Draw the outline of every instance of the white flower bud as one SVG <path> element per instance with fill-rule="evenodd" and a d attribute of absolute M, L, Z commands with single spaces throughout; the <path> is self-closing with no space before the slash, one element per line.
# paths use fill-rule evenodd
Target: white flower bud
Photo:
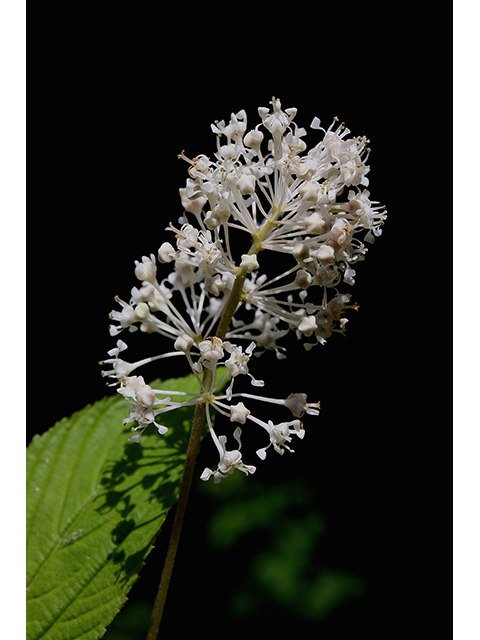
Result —
<path fill-rule="evenodd" d="M 318 184 L 310 182 L 306 182 L 301 186 L 299 187 L 298 191 L 300 196 L 305 200 L 311 202 L 316 202 L 317 200 L 318 192 L 319 188 Z"/>
<path fill-rule="evenodd" d="M 160 247 L 158 251 L 158 260 L 162 263 L 168 263 L 175 259 L 175 250 L 172 245 L 168 242 L 164 242 Z"/>
<path fill-rule="evenodd" d="M 254 254 L 248 255 L 250 254 L 243 254 L 242 259 L 240 264 L 240 268 L 245 269 L 248 274 L 260 268 L 258 263 L 257 256 Z"/>
<path fill-rule="evenodd" d="M 240 191 L 242 195 L 246 195 L 251 194 L 255 192 L 255 176 L 251 175 L 243 175 L 237 180 L 236 185 Z"/>
<path fill-rule="evenodd" d="M 309 233 L 313 233 L 318 234 L 322 233 L 325 226 L 325 223 L 318 213 L 314 212 L 309 216 L 305 218 L 304 223 L 305 230 Z"/>
<path fill-rule="evenodd" d="M 136 306 L 135 311 L 135 315 L 138 320 L 142 321 L 146 319 L 150 314 L 150 310 L 148 306 L 145 302 L 142 302 Z"/>
<path fill-rule="evenodd" d="M 310 252 L 308 246 L 303 243 L 296 243 L 293 248 L 292 252 L 294 256 L 298 262 L 303 262 L 307 260 L 310 256 Z"/>
<path fill-rule="evenodd" d="M 295 282 L 299 287 L 303 289 L 307 289 L 311 284 L 313 280 L 313 278 L 311 274 L 304 270 L 299 270 L 296 275 L 295 280 Z"/>
<path fill-rule="evenodd" d="M 258 152 L 258 150 L 263 140 L 264 136 L 262 132 L 258 130 L 252 130 L 246 134 L 244 138 L 244 145 L 255 150 Z"/>
<path fill-rule="evenodd" d="M 194 341 L 190 336 L 185 334 L 180 336 L 175 340 L 174 347 L 176 350 L 185 352 L 185 353 L 189 351 L 193 345 Z"/>
<path fill-rule="evenodd" d="M 318 327 L 314 316 L 305 316 L 301 321 L 298 326 L 299 331 L 303 333 L 307 337 L 311 336 Z"/>
<path fill-rule="evenodd" d="M 245 406 L 241 401 L 236 405 L 230 405 L 230 411 L 231 415 L 230 420 L 233 422 L 238 422 L 242 424 L 245 424 L 248 415 L 251 413 Z"/>
<path fill-rule="evenodd" d="M 214 208 L 213 212 L 214 216 L 218 219 L 220 223 L 225 224 L 230 217 L 231 213 L 231 209 L 227 202 L 221 199 L 220 201 Z"/>
<path fill-rule="evenodd" d="M 315 254 L 319 261 L 323 265 L 327 264 L 334 258 L 335 252 L 332 246 L 326 245 L 322 245 L 315 253 Z"/>
<path fill-rule="evenodd" d="M 204 219 L 205 226 L 211 231 L 218 227 L 220 223 L 220 221 L 212 211 L 209 211 L 206 215 Z"/>
<path fill-rule="evenodd" d="M 203 208 L 207 201 L 207 198 L 203 196 L 199 196 L 195 198 L 191 199 L 187 197 L 186 192 L 186 188 L 180 188 L 179 191 L 182 205 L 186 211 L 190 212 L 194 214 L 199 214 Z"/>

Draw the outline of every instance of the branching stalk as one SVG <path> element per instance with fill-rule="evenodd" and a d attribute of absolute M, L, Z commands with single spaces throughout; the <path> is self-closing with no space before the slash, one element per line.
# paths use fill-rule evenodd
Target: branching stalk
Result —
<path fill-rule="evenodd" d="M 206 416 L 206 401 L 197 405 L 194 415 L 180 491 L 165 561 L 155 602 L 149 631 L 146 640 L 156 640 L 157 638 L 171 578 L 183 523 L 196 460 Z M 243 286 L 248 271 L 242 268 L 238 272 L 233 287 L 216 331 L 216 336 L 222 340 L 224 339 L 233 316 L 239 304 L 242 300 Z M 275 226 L 278 218 L 284 213 L 274 207 L 272 217 L 266 220 L 262 226 L 253 237 L 253 242 L 248 254 L 256 255 L 263 249 L 262 244 L 269 230 Z M 212 388 L 213 374 L 210 369 L 205 369 L 203 382 L 204 388 L 208 390 Z"/>
<path fill-rule="evenodd" d="M 192 428 L 189 441 L 180 491 L 165 561 L 155 602 L 150 625 L 146 640 L 156 640 L 157 638 L 171 578 L 183 523 L 194 470 L 195 463 L 200 443 L 206 415 L 206 401 L 197 405 L 192 422 Z M 243 285 L 247 272 L 242 268 L 237 276 L 218 327 L 217 335 L 220 339 L 224 338 L 234 314 L 241 299 Z M 203 381 L 204 388 L 209 390 L 212 388 L 213 374 L 210 369 L 205 369 Z"/>

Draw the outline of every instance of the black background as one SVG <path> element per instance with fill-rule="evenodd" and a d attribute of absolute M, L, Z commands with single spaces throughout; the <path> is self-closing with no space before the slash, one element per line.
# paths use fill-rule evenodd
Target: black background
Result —
<path fill-rule="evenodd" d="M 248 562 L 230 548 L 228 559 L 209 556 L 201 542 L 214 504 L 195 485 L 171 591 L 163 638 L 169 638 L 194 621 L 196 632 L 256 637 L 266 632 L 279 635 L 288 623 L 300 634 L 341 639 L 358 632 L 370 638 L 449 636 L 450 390 L 450 263 L 448 259 L 451 233 L 450 139 L 444 135 L 450 107 L 450 62 L 430 37 L 428 23 L 417 19 L 412 8 L 376 13 L 323 5 L 197 8 L 183 6 L 161 10 L 115 5 L 71 10 L 61 16 L 62 28 L 50 28 L 50 16 L 42 16 L 46 28 L 39 37 L 40 62 L 36 70 L 35 147 L 32 174 L 28 315 L 30 376 L 40 403 L 27 411 L 27 437 L 43 432 L 63 417 L 106 395 L 98 363 L 115 344 L 107 332 L 114 295 L 127 299 L 134 282 L 133 261 L 156 251 L 167 237 L 164 228 L 181 214 L 177 188 L 184 186 L 187 166 L 176 157 L 182 149 L 191 157 L 216 149 L 210 123 L 245 108 L 251 125 L 258 124 L 257 106 L 268 106 L 273 95 L 281 99 L 283 108 L 298 107 L 296 123 L 307 128 L 315 115 L 326 128 L 336 115 L 356 134 L 370 138 L 370 197 L 386 205 L 389 215 L 382 235 L 359 266 L 352 299 L 360 305 L 360 312 L 351 314 L 346 338 L 337 335 L 308 354 L 291 342 L 289 359 L 279 363 L 271 353 L 258 360 L 258 376 L 266 380 L 265 392 L 280 396 L 303 390 L 323 404 L 319 422 L 296 447 L 296 454 L 276 460 L 272 453 L 248 482 L 271 486 L 287 477 L 305 479 L 311 488 L 312 506 L 327 517 L 332 562 L 362 577 L 369 589 L 323 622 L 312 622 L 278 608 L 241 623 L 229 618 L 225 561 L 234 575 Z M 163 533 L 131 595 L 131 601 L 152 598 L 165 541 Z M 197 466 L 214 465 L 215 453 L 206 442 Z M 150 353 L 149 336 L 140 336 L 138 357 Z M 165 377 L 177 373 L 175 359 Z"/>

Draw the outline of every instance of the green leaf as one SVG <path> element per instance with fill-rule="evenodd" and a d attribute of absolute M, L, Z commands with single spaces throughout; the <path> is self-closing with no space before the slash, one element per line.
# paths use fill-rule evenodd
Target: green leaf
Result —
<path fill-rule="evenodd" d="M 34 438 L 27 449 L 27 640 L 88 640 L 102 637 L 106 628 L 125 602 L 127 594 L 141 569 L 168 511 L 177 500 L 194 408 L 182 408 L 162 415 L 162 423 L 170 429 L 164 436 L 159 436 L 154 426 L 146 430 L 140 443 L 128 442 L 129 428 L 122 424 L 130 405 L 120 395 L 104 399 L 61 421 L 45 433 Z M 198 382 L 191 376 L 161 382 L 162 388 L 198 393 Z"/>

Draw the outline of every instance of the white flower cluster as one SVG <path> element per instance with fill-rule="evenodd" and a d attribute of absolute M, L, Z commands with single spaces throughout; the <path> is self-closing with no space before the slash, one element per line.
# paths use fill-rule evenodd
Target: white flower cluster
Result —
<path fill-rule="evenodd" d="M 325 131 L 316 117 L 310 127 L 320 133 L 321 140 L 309 150 L 303 139 L 307 132 L 294 123 L 296 108 L 282 111 L 279 99 L 272 98 L 271 109 L 259 108 L 261 123 L 249 130 L 244 110 L 232 115 L 229 123 L 217 122 L 211 126 L 217 137 L 217 149 L 212 160 L 203 154 L 192 159 L 179 155 L 190 164 L 186 187 L 179 190 L 184 212 L 176 224 L 168 225 L 176 239 L 160 245 L 157 256 L 151 255 L 135 263 L 135 274 L 141 285 L 133 288 L 128 302 L 116 298 L 122 310 L 112 311 L 110 332 L 113 337 L 125 330 L 160 334 L 172 340 L 174 350 L 130 364 L 119 357 L 127 346 L 120 338 L 105 363 L 112 366 L 102 374 L 116 380 L 120 392 L 132 405 L 125 423 L 134 422 L 132 440 L 138 441 L 145 428 L 152 422 L 162 434 L 167 429 L 157 421 L 161 414 L 179 407 L 205 403 L 208 427 L 220 455 L 216 472 L 206 468 L 201 477 L 205 480 L 212 476 L 217 483 L 236 468 L 248 474 L 256 468 L 242 463 L 240 425 L 233 434 L 239 448 L 228 450 L 225 436 L 217 436 L 212 426 L 210 407 L 241 425 L 251 422 L 261 426 L 268 434 L 267 444 L 256 452 L 263 461 L 270 446 L 282 455 L 294 435 L 303 439 L 302 414 L 318 414 L 318 404 L 308 403 L 305 394 L 295 393 L 283 401 L 247 393 L 232 393 L 236 377 L 246 374 L 254 387 L 264 386 L 249 371 L 251 356 L 273 349 L 280 359 L 286 355 L 278 341 L 292 330 L 308 349 L 323 343 L 335 332 L 345 332 L 345 310 L 357 308 L 349 303 L 351 296 L 336 289 L 342 282 L 352 286 L 355 275 L 354 264 L 365 257 L 367 244 L 381 234 L 386 211 L 368 197 L 368 139 L 347 137 L 350 131 L 336 121 Z M 173 356 L 183 356 L 200 383 L 198 395 L 152 388 L 132 372 L 142 364 Z M 296 419 L 276 425 L 253 416 L 238 396 L 246 400 L 255 399 L 285 406 Z M 271 275 L 261 272 L 262 257 L 268 255 L 283 254 L 266 263 L 281 266 Z M 157 278 L 157 262 L 168 266 L 163 278 Z M 217 382 L 217 366 L 224 365 L 228 372 Z M 246 238 L 249 244 L 244 253 L 234 251 Z M 219 391 L 230 380 L 225 392 Z"/>
<path fill-rule="evenodd" d="M 209 273 L 213 293 L 229 285 L 229 277 L 235 274 L 235 261 L 230 250 L 230 235 L 233 229 L 245 231 L 257 240 L 256 253 L 243 255 L 240 264 L 248 273 L 244 287 L 244 301 L 255 313 L 250 322 L 237 321 L 234 332 L 237 338 L 253 339 L 260 348 L 277 350 L 277 340 L 292 328 L 298 335 L 314 339 L 305 346 L 310 347 L 323 342 L 335 331 L 343 332 L 347 319 L 341 319 L 350 299 L 348 294 L 339 295 L 335 289 L 342 281 L 353 286 L 355 274 L 354 264 L 365 257 L 367 249 L 365 245 L 381 234 L 386 211 L 369 197 L 366 159 L 369 154 L 367 138 L 347 138 L 350 131 L 336 121 L 325 131 L 316 117 L 311 128 L 323 131 L 322 141 L 308 151 L 303 138 L 307 132 L 293 123 L 296 109 L 281 110 L 280 100 L 272 99 L 273 110 L 259 108 L 262 124 L 247 132 L 247 119 L 244 111 L 232 115 L 229 124 L 218 122 L 211 127 L 217 135 L 217 150 L 213 160 L 202 155 L 192 160 L 180 155 L 191 164 L 186 188 L 180 191 L 184 208 L 194 215 L 202 232 L 223 248 L 215 258 L 214 273 Z M 270 278 L 265 274 L 259 275 L 258 253 L 263 250 L 284 254 L 279 264 L 292 258 L 287 270 L 275 273 Z M 333 305 L 327 302 L 327 288 L 335 290 Z M 271 136 L 265 142 L 262 125 Z M 318 304 L 318 286 L 323 291 Z"/>

